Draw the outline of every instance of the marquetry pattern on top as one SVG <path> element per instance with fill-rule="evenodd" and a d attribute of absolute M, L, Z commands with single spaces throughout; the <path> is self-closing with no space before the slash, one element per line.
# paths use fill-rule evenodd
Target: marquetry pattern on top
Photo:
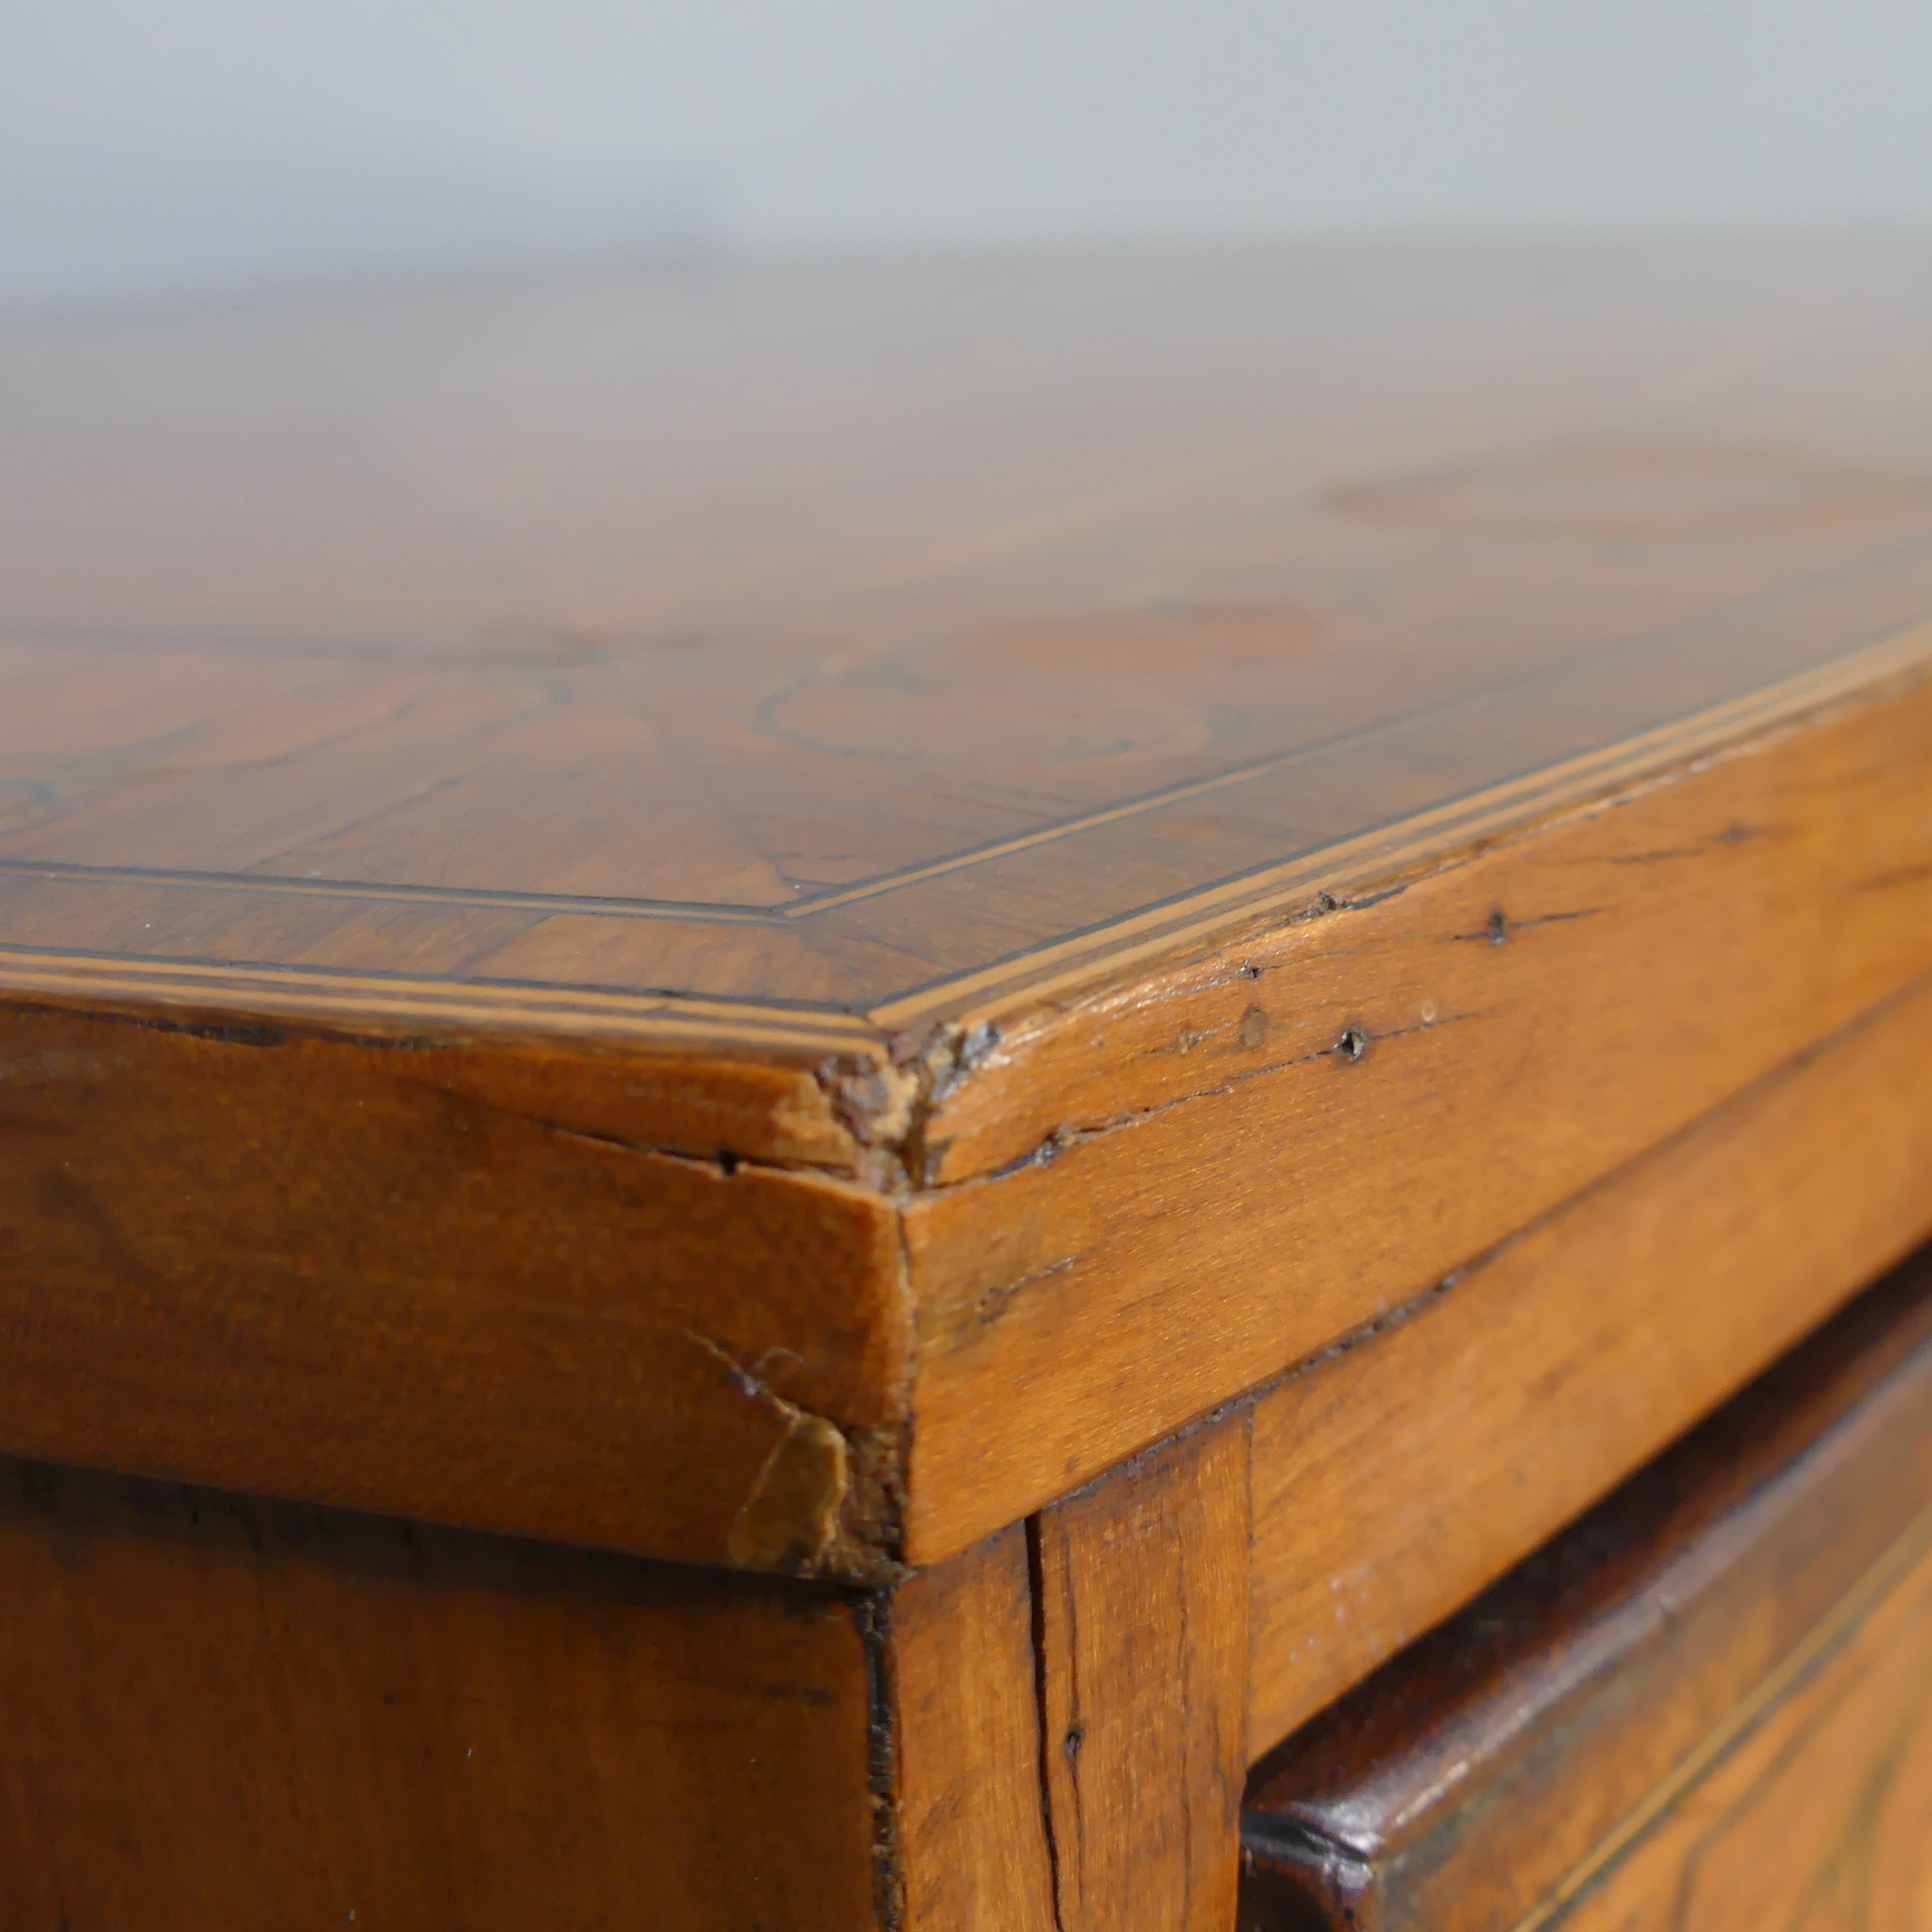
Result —
<path fill-rule="evenodd" d="M 1715 267 L 1675 256 L 1261 259 L 572 279 L 524 288 L 323 301 L 133 323 L 13 325 L 0 395 L 0 496 L 17 548 L 0 635 L 0 979 L 81 987 L 109 961 L 140 963 L 151 990 L 428 1011 L 452 999 L 566 1028 L 653 1013 L 770 1041 L 838 1039 L 848 1013 L 899 1024 L 1439 848 L 1915 665 L 1932 598 L 1932 396 L 1905 351 L 1932 302 L 1932 263 L 1774 262 L 1746 250 Z"/>

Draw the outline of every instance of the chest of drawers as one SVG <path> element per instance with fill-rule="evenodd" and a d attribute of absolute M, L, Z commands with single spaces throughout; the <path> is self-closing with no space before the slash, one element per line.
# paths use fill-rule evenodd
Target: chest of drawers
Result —
<path fill-rule="evenodd" d="M 0 1929 L 73 1932 L 251 1926 L 1215 1932 L 1317 1894 L 1259 1857 L 1286 1831 L 1354 1846 L 1385 1923 L 1444 1926 L 1319 1807 L 1433 1747 L 1431 1658 L 1483 1661 L 1476 1601 L 1784 1357 L 1932 1231 L 1932 253 L 1845 243 L 687 267 L 0 327 Z M 1676 1815 L 1592 1732 L 1562 1762 L 1632 1844 Z M 1581 1911 L 1575 1862 L 1468 1881 Z M 1528 1616 L 1515 1671 L 1561 1642 L 1559 1605 Z M 1382 1756 L 1335 1756 L 1366 1698 Z M 1816 1554 L 1817 1619 L 1829 1618 L 1844 1558 Z M 1852 1747 L 1814 1781 L 1872 1775 Z M 1893 1650 L 1925 1640 L 1906 1598 Z"/>

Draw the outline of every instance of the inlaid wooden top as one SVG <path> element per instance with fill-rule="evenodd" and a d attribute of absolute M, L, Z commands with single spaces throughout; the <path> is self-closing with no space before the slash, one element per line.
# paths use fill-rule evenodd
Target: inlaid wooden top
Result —
<path fill-rule="evenodd" d="M 455 1009 L 627 1031 L 660 1016 L 726 1035 L 844 1039 L 861 1014 L 894 1028 L 1110 960 L 1144 940 L 1349 882 L 1393 848 L 1442 842 L 1540 795 L 1591 789 L 1635 735 L 1735 729 L 1728 705 L 1778 708 L 1893 661 L 1855 659 L 1932 612 L 1932 256 L 1680 249 L 691 269 L 59 324 L 13 322 L 0 340 L 1 973 L 35 984 L 105 960 L 144 987 L 217 989 L 254 1005 Z"/>
<path fill-rule="evenodd" d="M 712 265 L 0 325 L 0 1103 L 3 1289 L 21 1329 L 0 1445 L 702 1558 L 841 1569 L 944 1554 L 1362 1324 L 1932 968 L 1926 668 L 1932 648 L 1932 249 L 1845 243 Z"/>

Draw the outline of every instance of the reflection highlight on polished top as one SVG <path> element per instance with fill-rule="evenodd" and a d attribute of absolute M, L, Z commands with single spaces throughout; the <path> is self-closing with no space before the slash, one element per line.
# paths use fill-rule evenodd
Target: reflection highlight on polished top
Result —
<path fill-rule="evenodd" d="M 1932 253 L 1833 247 L 1361 251 L 660 269 L 107 318 L 11 321 L 0 333 L 0 978 L 21 987 L 119 975 L 259 1003 L 400 1010 L 449 996 L 543 1024 L 594 1027 L 653 1017 L 754 1039 L 818 1038 L 946 1013 L 1359 878 L 1917 666 L 1932 602 Z"/>

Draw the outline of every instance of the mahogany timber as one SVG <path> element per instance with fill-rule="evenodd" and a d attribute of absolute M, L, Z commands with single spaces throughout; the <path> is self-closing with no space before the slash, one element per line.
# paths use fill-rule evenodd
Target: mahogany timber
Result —
<path fill-rule="evenodd" d="M 1922 378 L 1932 251 L 1844 247 L 1226 255 L 617 275 L 0 325 L 0 1448 L 702 1560 L 876 1580 L 950 1557 L 1391 1309 L 1932 969 L 1932 388 Z"/>
<path fill-rule="evenodd" d="M 1932 1264 L 1921 1260 L 1878 1290 L 1535 1556 L 1313 1722 L 1256 1770 L 1244 1825 L 1255 1898 L 1243 1923 L 1346 1926 L 1367 1932 L 1504 1932 L 1528 1926 L 1844 1926 L 1912 1932 L 1932 1892 Z"/>
<path fill-rule="evenodd" d="M 1932 1154 L 1932 981 L 1923 981 L 1456 1274 L 1403 1310 L 1262 1394 L 1254 1406 L 1251 1752 L 1255 1758 L 1548 1538 L 1730 1393 L 1738 1380 L 1797 1344 L 1819 1318 L 1904 1256 L 1924 1236 Z"/>

